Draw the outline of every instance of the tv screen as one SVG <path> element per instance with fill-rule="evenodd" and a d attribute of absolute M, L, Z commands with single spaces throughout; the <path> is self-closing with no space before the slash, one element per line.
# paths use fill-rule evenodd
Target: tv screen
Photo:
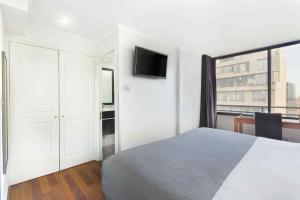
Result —
<path fill-rule="evenodd" d="M 156 52 L 139 47 L 135 47 L 134 71 L 134 75 L 141 76 L 147 76 L 159 78 L 166 78 L 167 62 L 167 56 Z"/>

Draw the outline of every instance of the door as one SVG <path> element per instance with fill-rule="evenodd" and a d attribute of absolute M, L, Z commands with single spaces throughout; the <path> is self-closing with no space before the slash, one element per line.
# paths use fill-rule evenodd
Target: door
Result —
<path fill-rule="evenodd" d="M 10 89 L 11 94 L 10 139 L 11 143 L 10 147 L 11 153 L 11 184 L 14 184 L 31 179 L 54 172 L 59 171 L 59 120 L 58 116 L 59 112 L 58 107 L 59 102 L 58 91 L 58 51 L 16 43 L 10 43 Z"/>
<path fill-rule="evenodd" d="M 84 163 L 95 159 L 95 150 L 94 117 L 94 59 L 91 57 L 80 55 L 63 52 L 60 52 L 60 114 L 60 168 L 63 169 Z"/>

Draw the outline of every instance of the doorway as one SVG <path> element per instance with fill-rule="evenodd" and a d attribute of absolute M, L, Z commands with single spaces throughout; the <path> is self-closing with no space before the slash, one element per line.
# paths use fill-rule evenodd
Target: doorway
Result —
<path fill-rule="evenodd" d="M 98 67 L 99 73 L 99 99 L 100 103 L 99 106 L 100 116 L 100 120 L 99 124 L 102 142 L 102 147 L 101 151 L 103 160 L 115 154 L 117 151 L 118 142 L 117 137 L 117 114 L 115 92 L 115 53 L 111 52 L 101 57 L 99 63 Z"/>

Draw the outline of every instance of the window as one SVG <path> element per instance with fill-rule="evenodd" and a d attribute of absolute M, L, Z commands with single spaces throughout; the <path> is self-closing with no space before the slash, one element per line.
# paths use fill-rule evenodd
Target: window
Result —
<path fill-rule="evenodd" d="M 242 53 L 227 57 L 216 58 L 217 99 L 217 103 L 218 111 L 222 112 L 235 113 L 271 112 L 276 113 L 282 113 L 285 117 L 292 118 L 300 118 L 300 45 L 300 41 L 288 43 L 282 45 L 276 45 L 276 47 L 267 47 L 263 50 L 249 51 L 251 53 Z"/>
<path fill-rule="evenodd" d="M 244 93 L 244 91 L 236 91 L 234 92 L 229 92 L 228 94 L 229 98 L 227 99 L 230 101 L 240 101 L 238 102 L 244 101 L 244 96 L 245 98 Z"/>
<path fill-rule="evenodd" d="M 234 79 L 228 78 L 224 78 L 226 79 L 221 79 L 217 80 L 217 87 L 233 87 L 234 85 Z"/>
<path fill-rule="evenodd" d="M 232 65 L 224 66 L 223 65 L 217 68 L 217 73 L 220 74 L 226 74 L 235 73 L 248 72 L 249 70 L 249 64 L 248 62 L 246 63 L 240 63 Z M 222 61 L 220 62 L 226 63 L 226 61 Z"/>
<path fill-rule="evenodd" d="M 244 101 L 245 97 L 245 92 L 243 91 L 235 91 L 231 92 L 219 92 L 217 96 L 218 101 L 228 101 L 233 102 Z"/>
<path fill-rule="evenodd" d="M 272 51 L 272 60 L 271 64 L 272 68 L 272 91 L 273 93 L 271 101 L 272 112 L 281 113 L 287 116 L 294 117 L 299 117 L 300 113 L 300 56 L 300 44 L 295 45 L 274 49 Z"/>
<path fill-rule="evenodd" d="M 267 73 L 263 73 L 265 74 L 257 74 L 254 76 L 255 84 L 256 85 L 267 85 Z"/>
<path fill-rule="evenodd" d="M 267 72 L 262 72 L 262 70 L 258 70 L 258 60 L 267 60 L 267 50 L 262 52 L 254 53 L 241 56 L 237 56 L 231 59 L 224 59 L 216 60 L 216 67 L 217 89 L 217 98 L 218 110 L 226 111 L 231 112 L 254 112 L 264 110 L 266 110 L 268 100 L 267 96 L 267 92 L 261 93 L 261 90 L 267 91 L 268 87 L 268 76 Z M 228 66 L 232 66 L 232 72 L 225 74 L 223 69 Z"/>
<path fill-rule="evenodd" d="M 248 85 L 257 86 L 267 86 L 267 73 L 262 73 L 264 74 L 253 74 L 248 76 Z"/>
<path fill-rule="evenodd" d="M 252 97 L 254 102 L 266 102 L 267 100 L 267 91 L 252 91 Z"/>
<path fill-rule="evenodd" d="M 248 72 L 249 70 L 249 62 L 245 63 L 243 63 L 239 64 L 236 71 L 237 73 L 244 72 Z"/>
<path fill-rule="evenodd" d="M 235 82 L 235 86 L 238 87 L 246 86 L 247 84 L 247 76 L 242 76 L 234 78 Z"/>
<path fill-rule="evenodd" d="M 227 92 L 219 92 L 217 96 L 219 102 L 220 101 L 227 101 Z"/>
<path fill-rule="evenodd" d="M 266 71 L 268 67 L 268 60 L 265 58 L 261 59 L 258 59 L 257 64 L 257 70 L 260 71 Z"/>

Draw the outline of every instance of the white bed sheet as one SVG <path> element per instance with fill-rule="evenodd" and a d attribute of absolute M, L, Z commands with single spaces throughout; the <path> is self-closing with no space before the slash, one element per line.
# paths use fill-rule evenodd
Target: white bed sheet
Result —
<path fill-rule="evenodd" d="M 300 200 L 300 144 L 280 141 L 262 138 L 258 138 L 244 157 L 225 180 L 213 199 L 216 200 Z"/>

